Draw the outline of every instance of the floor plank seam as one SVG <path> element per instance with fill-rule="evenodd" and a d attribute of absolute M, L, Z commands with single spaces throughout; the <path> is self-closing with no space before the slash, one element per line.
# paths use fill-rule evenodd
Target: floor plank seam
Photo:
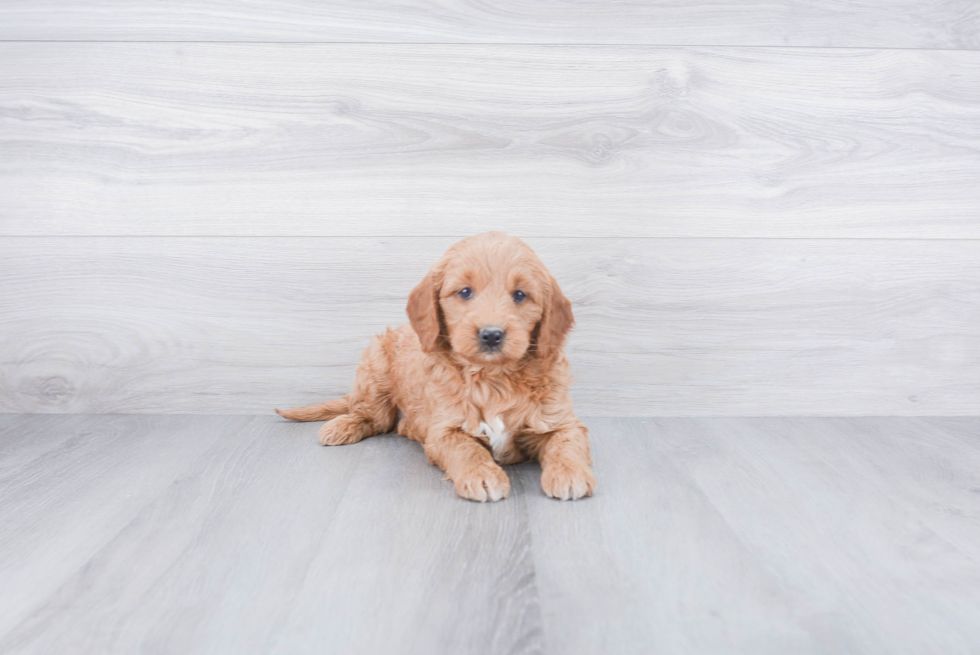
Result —
<path fill-rule="evenodd" d="M 544 609 L 542 605 L 542 598 L 538 581 L 538 567 L 535 555 L 533 533 L 531 526 L 531 519 L 527 504 L 529 500 L 526 467 L 516 471 L 516 475 L 512 476 L 516 483 L 520 496 L 520 510 L 523 521 L 530 565 L 530 584 L 532 592 L 532 605 L 537 609 L 537 627 L 536 632 L 541 648 L 539 653 L 551 653 L 548 642 L 547 634 L 544 628 Z M 534 632 L 528 636 L 528 640 L 533 643 Z"/>
<path fill-rule="evenodd" d="M 265 645 L 264 652 L 275 652 L 275 647 L 282 639 L 283 629 L 288 625 L 290 615 L 310 576 L 312 566 L 316 561 L 319 553 L 318 549 L 311 549 L 309 558 L 306 563 L 303 578 L 293 589 L 291 602 L 288 610 L 281 611 L 282 620 L 278 626 L 270 632 Z M 335 527 L 334 519 L 342 506 L 345 499 L 355 472 L 359 468 L 363 453 L 363 449 L 358 449 L 356 458 L 352 465 L 345 470 L 345 477 L 342 490 L 333 504 L 329 520 L 325 521 L 325 526 L 318 539 L 318 546 L 324 544 Z"/>

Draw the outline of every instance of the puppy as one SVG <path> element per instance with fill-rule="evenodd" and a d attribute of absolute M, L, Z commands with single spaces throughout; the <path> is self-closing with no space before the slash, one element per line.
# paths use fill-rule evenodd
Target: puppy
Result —
<path fill-rule="evenodd" d="M 330 420 L 318 431 L 322 445 L 350 444 L 391 430 L 421 443 L 430 463 L 440 466 L 461 497 L 482 502 L 507 498 L 511 483 L 501 466 L 535 458 L 542 463 L 541 487 L 548 496 L 568 500 L 593 495 L 596 483 L 591 467 L 587 427 L 574 415 L 569 394 L 569 365 L 563 350 L 564 338 L 574 323 L 570 303 L 536 254 L 522 241 L 497 231 L 467 238 L 453 245 L 410 294 L 406 308 L 411 323 L 374 337 L 362 357 L 352 391 L 344 398 L 278 412 L 284 418 L 300 421 Z"/>

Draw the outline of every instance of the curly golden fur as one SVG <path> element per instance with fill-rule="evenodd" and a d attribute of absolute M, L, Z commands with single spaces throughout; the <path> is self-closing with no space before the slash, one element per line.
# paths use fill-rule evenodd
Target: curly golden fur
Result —
<path fill-rule="evenodd" d="M 511 483 L 501 466 L 536 457 L 542 463 L 541 487 L 551 498 L 576 499 L 593 494 L 596 483 L 591 467 L 587 429 L 573 412 L 569 391 L 568 363 L 562 345 L 574 321 L 570 303 L 536 254 L 522 240 L 494 231 L 455 243 L 412 291 L 406 308 L 411 323 L 375 336 L 363 355 L 352 391 L 344 398 L 278 412 L 286 418 L 302 421 L 329 420 L 319 432 L 322 445 L 350 444 L 395 429 L 398 433 L 421 443 L 430 462 L 442 468 L 460 496 L 475 501 L 495 501 L 507 497 Z"/>

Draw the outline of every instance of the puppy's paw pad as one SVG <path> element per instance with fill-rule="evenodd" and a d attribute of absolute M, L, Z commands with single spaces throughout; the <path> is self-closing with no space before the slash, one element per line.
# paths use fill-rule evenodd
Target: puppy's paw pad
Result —
<path fill-rule="evenodd" d="M 455 490 L 458 495 L 469 500 L 480 502 L 497 501 L 507 497 L 510 490 L 510 482 L 505 472 L 498 466 L 482 466 L 466 473 L 458 478 L 455 482 Z"/>
<path fill-rule="evenodd" d="M 596 480 L 594 475 L 588 467 L 576 464 L 568 464 L 562 463 L 545 467 L 542 472 L 541 485 L 544 492 L 550 497 L 563 500 L 574 500 L 593 495 L 596 487 Z"/>

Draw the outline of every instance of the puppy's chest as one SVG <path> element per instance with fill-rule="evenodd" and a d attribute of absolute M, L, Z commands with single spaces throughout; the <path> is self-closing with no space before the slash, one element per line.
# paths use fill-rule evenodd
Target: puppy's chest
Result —
<path fill-rule="evenodd" d="M 473 380 L 467 387 L 469 392 L 465 402 L 467 408 L 465 429 L 476 436 L 486 438 L 495 460 L 503 463 L 512 459 L 517 448 L 517 438 L 529 429 L 534 430 L 541 421 L 528 423 L 528 417 L 539 417 L 541 408 L 517 388 L 511 387 L 507 382 L 478 380 Z"/>
<path fill-rule="evenodd" d="M 494 416 L 488 420 L 484 420 L 480 421 L 478 429 L 475 431 L 477 435 L 487 437 L 495 460 L 501 460 L 504 454 L 510 447 L 514 438 L 514 431 L 508 429 L 503 420 L 500 416 Z"/>

